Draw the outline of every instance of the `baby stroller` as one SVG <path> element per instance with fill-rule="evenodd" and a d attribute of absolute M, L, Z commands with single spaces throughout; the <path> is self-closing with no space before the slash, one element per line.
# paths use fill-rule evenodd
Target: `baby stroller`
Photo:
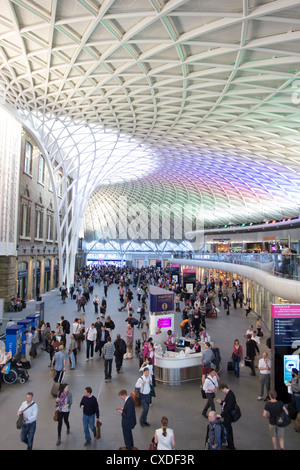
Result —
<path fill-rule="evenodd" d="M 18 379 L 21 384 L 25 383 L 29 378 L 29 374 L 25 368 L 16 366 L 16 365 L 12 366 L 11 361 L 5 365 L 2 369 L 1 371 L 3 375 L 3 380 L 6 384 L 10 385 L 14 383 L 15 383 Z"/>

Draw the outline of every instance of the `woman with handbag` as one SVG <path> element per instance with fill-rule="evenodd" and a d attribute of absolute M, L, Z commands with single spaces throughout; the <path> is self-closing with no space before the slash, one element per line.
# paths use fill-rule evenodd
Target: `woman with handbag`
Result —
<path fill-rule="evenodd" d="M 55 414 L 54 419 L 58 424 L 58 438 L 56 444 L 58 447 L 61 442 L 61 435 L 62 425 L 63 420 L 67 428 L 67 434 L 71 433 L 70 432 L 69 416 L 72 403 L 72 395 L 69 389 L 68 384 L 64 383 L 65 384 L 60 384 L 57 398 L 56 403 L 57 408 Z"/>
<path fill-rule="evenodd" d="M 241 345 L 240 344 L 238 339 L 235 339 L 233 347 L 232 360 L 235 376 L 238 377 L 240 376 L 240 363 L 243 359 L 243 349 Z"/>
<path fill-rule="evenodd" d="M 161 424 L 162 424 L 161 428 L 160 428 L 155 431 L 154 442 L 157 446 L 157 450 L 175 450 L 175 440 L 174 433 L 173 429 L 168 428 L 168 419 L 165 415 L 161 419 Z"/>

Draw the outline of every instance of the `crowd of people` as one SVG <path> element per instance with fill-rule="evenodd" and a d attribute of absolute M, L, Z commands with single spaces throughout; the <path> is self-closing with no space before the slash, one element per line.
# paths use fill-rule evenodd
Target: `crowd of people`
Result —
<path fill-rule="evenodd" d="M 181 313 L 181 334 L 193 344 L 194 352 L 201 351 L 202 393 L 206 400 L 202 413 L 207 421 L 207 449 L 218 450 L 225 445 L 230 449 L 235 450 L 232 425 L 232 413 L 236 411 L 237 401 L 234 393 L 226 383 L 222 382 L 218 373 L 216 352 L 211 343 L 211 336 L 208 332 L 206 323 L 208 317 L 217 316 L 222 305 L 226 314 L 230 315 L 231 301 L 234 309 L 247 303 L 247 311 L 250 307 L 249 299 L 244 299 L 242 282 L 235 284 L 231 292 L 225 282 L 213 280 L 202 284 L 198 281 L 192 294 L 171 279 L 168 271 L 150 269 L 116 268 L 112 266 L 91 267 L 76 273 L 74 282 L 68 289 L 63 283 L 60 289 L 63 304 L 68 297 L 76 306 L 77 314 L 71 324 L 63 315 L 52 330 L 49 323 L 42 322 L 38 331 L 42 347 L 49 355 L 49 366 L 54 372 L 54 382 L 59 383 L 57 401 L 57 446 L 61 445 L 61 431 L 63 422 L 70 433 L 69 415 L 72 404 L 72 394 L 68 386 L 61 378 L 67 367 L 71 370 L 76 369 L 79 353 L 84 350 L 85 362 L 92 361 L 96 355 L 104 359 L 104 379 L 106 384 L 112 380 L 113 361 L 115 363 L 117 375 L 122 372 L 123 360 L 134 359 L 134 348 L 135 328 L 140 329 L 142 341 L 140 343 L 143 359 L 139 366 L 140 375 L 135 384 L 135 397 L 122 388 L 119 392 L 120 399 L 124 401 L 124 406 L 117 409 L 122 417 L 121 423 L 125 449 L 134 449 L 133 430 L 136 424 L 136 404 L 138 399 L 141 405 L 140 426 L 149 426 L 148 418 L 149 408 L 155 395 L 156 382 L 154 372 L 155 346 L 149 334 L 149 324 L 147 317 L 149 298 L 149 285 L 155 285 L 174 292 L 176 311 Z M 232 355 L 232 365 L 236 378 L 240 377 L 240 368 L 243 362 L 249 361 L 251 375 L 256 375 L 256 353 L 259 353 L 259 336 L 251 324 L 245 334 L 246 346 L 246 355 L 238 338 L 234 341 Z M 92 439 L 91 432 L 96 437 L 100 408 L 90 386 L 86 387 L 80 405 L 83 410 L 83 426 L 86 446 L 90 445 Z M 274 393 L 270 388 L 270 377 L 271 363 L 266 352 L 257 363 L 260 376 L 260 391 L 257 399 L 262 400 L 266 389 L 266 406 L 264 417 L 272 406 Z M 28 394 L 19 411 L 23 413 L 28 432 L 22 428 L 21 438 L 31 449 L 33 444 L 34 426 L 29 426 L 37 415 L 37 405 L 24 409 L 33 402 L 33 395 Z M 158 449 L 175 449 L 175 431 L 168 427 L 168 418 L 164 415 L 161 420 L 161 427 L 155 431 L 152 445 Z M 119 311 L 126 311 L 126 332 L 123 338 L 118 329 L 107 303 L 108 290 L 116 286 L 120 302 Z M 85 314 L 88 304 L 93 303 L 93 310 L 96 316 L 93 322 L 86 324 Z M 217 400 L 221 407 L 220 413 L 216 412 L 215 399 L 218 389 L 225 395 L 224 400 Z M 95 285 L 103 287 L 104 294 L 101 300 L 94 293 Z M 168 349 L 172 351 L 174 335 L 170 329 L 167 344 Z M 135 314 L 132 288 L 136 290 L 135 294 L 139 307 Z M 277 427 L 270 421 L 273 442 Z M 283 446 L 283 436 L 280 430 L 280 445 Z M 256 327 L 261 330 L 259 321 Z M 28 352 L 32 350 L 29 343 Z"/>

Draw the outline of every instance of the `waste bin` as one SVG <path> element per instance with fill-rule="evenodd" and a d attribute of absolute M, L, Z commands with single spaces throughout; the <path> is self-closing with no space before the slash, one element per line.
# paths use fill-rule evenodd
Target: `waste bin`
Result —
<path fill-rule="evenodd" d="M 35 313 L 40 315 L 40 321 L 44 321 L 44 312 L 45 308 L 44 301 L 38 301 L 40 302 L 36 302 L 35 309 Z"/>
<path fill-rule="evenodd" d="M 6 352 L 11 352 L 12 358 L 16 353 L 21 354 L 22 352 L 22 342 L 23 332 L 24 326 L 20 325 L 13 325 L 6 328 Z"/>

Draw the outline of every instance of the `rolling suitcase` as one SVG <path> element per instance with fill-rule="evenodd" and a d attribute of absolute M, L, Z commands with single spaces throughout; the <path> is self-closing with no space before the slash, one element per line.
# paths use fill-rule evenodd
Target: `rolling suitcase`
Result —
<path fill-rule="evenodd" d="M 234 372 L 233 362 L 231 361 L 229 361 L 227 365 L 227 371 L 230 372 Z"/>
<path fill-rule="evenodd" d="M 55 397 L 58 395 L 58 392 L 60 384 L 63 383 L 64 377 L 64 373 L 62 370 L 56 383 L 54 380 L 53 385 L 51 391 L 51 395 Z"/>

